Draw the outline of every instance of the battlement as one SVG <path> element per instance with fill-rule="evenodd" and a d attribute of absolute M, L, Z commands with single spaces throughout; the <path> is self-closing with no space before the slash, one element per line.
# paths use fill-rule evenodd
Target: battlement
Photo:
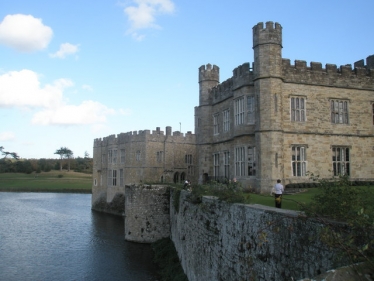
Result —
<path fill-rule="evenodd" d="M 259 22 L 258 24 L 253 27 L 253 47 L 254 49 L 257 45 L 266 44 L 277 44 L 282 45 L 282 26 L 278 23 L 276 21 L 275 25 L 272 21 L 268 21 L 265 25 L 265 29 L 263 22 Z"/>
<path fill-rule="evenodd" d="M 324 69 L 321 62 L 311 62 L 309 67 L 307 66 L 307 62 L 302 60 L 295 60 L 294 66 L 291 64 L 289 59 L 282 59 L 282 74 L 284 82 L 295 83 L 300 83 L 340 87 L 346 87 L 348 83 L 350 88 L 370 89 L 374 89 L 374 54 L 366 59 L 366 66 L 363 59 L 354 63 L 354 69 L 350 63 L 339 67 L 334 64 L 326 64 Z"/>
<path fill-rule="evenodd" d="M 221 83 L 211 89 L 210 92 L 213 98 L 213 104 L 217 103 L 226 99 L 233 95 L 233 91 L 241 87 L 253 85 L 253 64 L 251 68 L 249 63 L 245 63 L 233 69 L 233 76 Z"/>
<path fill-rule="evenodd" d="M 113 134 L 103 138 L 94 139 L 94 147 L 98 147 L 112 145 L 116 145 L 129 142 L 136 141 L 146 141 L 151 138 L 155 138 L 164 137 L 162 138 L 171 137 L 171 138 L 175 137 L 179 140 L 193 141 L 194 136 L 196 135 L 189 131 L 185 134 L 181 133 L 180 131 L 176 131 L 172 132 L 172 128 L 168 125 L 166 128 L 166 135 L 160 129 L 160 127 L 157 127 L 156 130 L 152 130 L 152 134 L 150 130 L 128 131 L 130 132 L 122 133 L 118 134 L 117 136 Z"/>
<path fill-rule="evenodd" d="M 199 82 L 209 80 L 211 80 L 219 82 L 219 67 L 215 65 L 207 64 L 208 65 L 204 65 L 200 66 L 199 71 Z"/>

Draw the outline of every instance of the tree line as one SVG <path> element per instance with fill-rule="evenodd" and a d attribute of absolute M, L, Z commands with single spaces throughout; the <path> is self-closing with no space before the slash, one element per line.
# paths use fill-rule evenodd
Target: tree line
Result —
<path fill-rule="evenodd" d="M 74 157 L 73 151 L 66 147 L 62 147 L 53 152 L 61 157 L 58 159 L 49 159 L 45 158 L 37 159 L 24 159 L 19 156 L 16 152 L 5 151 L 3 146 L 0 146 L 0 152 L 2 156 L 0 160 L 0 173 L 25 173 L 29 174 L 34 172 L 38 173 L 43 172 L 48 172 L 52 170 L 72 170 L 77 172 L 92 173 L 93 160 L 87 151 L 85 152 L 84 157 Z"/>

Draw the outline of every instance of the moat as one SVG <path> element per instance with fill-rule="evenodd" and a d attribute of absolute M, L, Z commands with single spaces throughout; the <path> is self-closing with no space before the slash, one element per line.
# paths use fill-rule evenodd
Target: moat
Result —
<path fill-rule="evenodd" d="M 0 280 L 102 280 L 153 281 L 157 280 L 155 267 L 152 262 L 152 251 L 149 245 L 128 242 L 124 241 L 123 224 L 123 218 L 99 213 L 91 211 L 91 194 L 14 193 L 0 192 L 0 214 L 1 218 L 0 231 Z"/>

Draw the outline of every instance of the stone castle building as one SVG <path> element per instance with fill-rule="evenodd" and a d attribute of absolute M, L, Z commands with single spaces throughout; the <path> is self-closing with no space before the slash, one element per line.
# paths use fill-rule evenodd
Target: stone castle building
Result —
<path fill-rule="evenodd" d="M 253 40 L 254 60 L 252 64 L 246 63 L 234 69 L 232 77 L 220 83 L 218 66 L 207 64 L 199 68 L 199 105 L 195 107 L 195 134 L 188 132 L 185 136 L 179 132 L 171 133 L 171 128 L 167 126 L 165 135 L 158 129 L 152 132 L 143 131 L 112 136 L 94 141 L 94 191 L 108 192 L 107 200 L 116 192 L 123 191 L 122 185 L 129 183 L 150 182 L 178 182 L 188 177 L 194 182 L 201 182 L 213 178 L 217 180 L 235 179 L 245 187 L 250 187 L 259 192 L 268 192 L 277 179 L 281 179 L 284 184 L 309 181 L 308 171 L 326 178 L 348 173 L 352 180 L 374 180 L 374 54 L 353 64 L 338 67 L 333 64 L 328 64 L 323 68 L 321 63 L 313 62 L 309 65 L 304 61 L 296 60 L 292 66 L 289 59 L 282 58 L 282 27 L 279 23 L 268 22 L 265 24 L 259 23 L 253 27 Z"/>

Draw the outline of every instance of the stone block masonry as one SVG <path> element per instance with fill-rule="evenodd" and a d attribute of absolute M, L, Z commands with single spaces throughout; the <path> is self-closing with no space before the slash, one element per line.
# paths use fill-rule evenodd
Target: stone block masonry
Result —
<path fill-rule="evenodd" d="M 125 192 L 126 196 L 125 203 L 125 239 L 129 241 L 144 243 L 152 243 L 163 238 L 170 236 L 170 220 L 169 187 L 163 186 L 133 186 L 125 186 Z"/>
<path fill-rule="evenodd" d="M 264 281 L 298 280 L 306 277 L 311 278 L 343 264 L 336 263 L 336 254 L 318 239 L 318 231 L 324 226 L 314 220 L 300 218 L 297 212 L 256 205 L 232 204 L 221 202 L 213 197 L 204 197 L 201 204 L 193 204 L 188 201 L 188 192 L 182 191 L 178 213 L 173 207 L 170 208 L 171 220 L 171 238 L 177 250 L 183 268 L 189 281 L 199 281 L 204 280 L 215 281 L 228 280 L 249 281 L 253 280 Z"/>

